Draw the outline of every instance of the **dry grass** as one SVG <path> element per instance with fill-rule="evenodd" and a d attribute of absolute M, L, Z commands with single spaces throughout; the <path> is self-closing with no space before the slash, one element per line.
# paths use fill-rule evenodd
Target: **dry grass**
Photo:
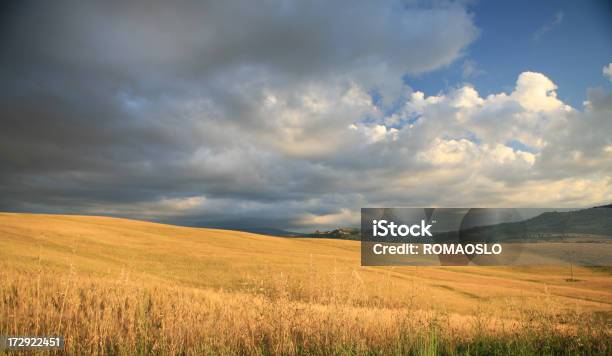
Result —
<path fill-rule="evenodd" d="M 578 282 L 568 283 L 566 267 L 528 268 L 360 268 L 358 243 L 347 241 L 275 238 L 227 231 L 184 228 L 118 219 L 14 214 L 0 214 L 0 334 L 60 334 L 67 338 L 67 351 L 79 354 L 385 354 L 450 354 L 609 353 L 611 345 L 612 281 L 609 271 L 578 268 L 573 272 Z"/>

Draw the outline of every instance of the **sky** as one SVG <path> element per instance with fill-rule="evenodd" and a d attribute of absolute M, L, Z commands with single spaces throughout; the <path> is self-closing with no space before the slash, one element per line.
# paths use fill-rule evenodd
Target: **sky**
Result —
<path fill-rule="evenodd" d="M 484 95 L 510 90 L 514 85 L 517 73 L 528 71 L 540 72 L 553 79 L 558 86 L 558 97 L 578 109 L 585 99 L 586 88 L 599 86 L 610 89 L 610 81 L 602 75 L 601 63 L 612 59 L 612 3 L 604 1 L 480 1 L 469 4 L 468 9 L 474 16 L 473 20 L 479 31 L 479 37 L 465 49 L 465 55 L 447 68 L 415 76 L 407 76 L 406 82 L 431 95 L 462 83 L 471 83 Z"/>
<path fill-rule="evenodd" d="M 264 227 L 300 231 L 358 225 L 361 207 L 586 207 L 611 202 L 612 193 L 612 7 L 605 1 L 509 1 L 317 1 L 265 0 L 254 7 L 251 1 L 226 1 L 4 2 L 0 17 L 0 211 L 108 215 L 188 225 L 244 229 Z"/>

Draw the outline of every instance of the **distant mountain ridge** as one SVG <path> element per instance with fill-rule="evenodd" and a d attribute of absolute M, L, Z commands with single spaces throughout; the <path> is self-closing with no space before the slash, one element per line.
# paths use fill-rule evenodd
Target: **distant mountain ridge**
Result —
<path fill-rule="evenodd" d="M 603 206 L 574 211 L 562 212 L 546 212 L 525 221 L 525 224 L 528 230 L 546 233 L 559 233 L 582 234 L 612 236 L 612 204 Z"/>
<path fill-rule="evenodd" d="M 475 227 L 462 231 L 472 235 L 471 237 L 477 240 L 481 237 L 492 236 L 500 240 L 517 238 L 531 240 L 546 238 L 558 239 L 570 235 L 580 234 L 605 236 L 612 237 L 612 204 L 572 211 L 562 212 L 553 211 L 544 213 L 522 221 Z M 361 238 L 359 228 L 339 228 L 328 231 L 317 231 L 313 233 L 300 235 L 304 237 L 342 239 L 357 240 Z M 443 233 L 438 236 L 443 240 L 447 238 L 453 240 L 455 235 L 451 233 Z"/>
<path fill-rule="evenodd" d="M 516 238 L 516 236 L 525 235 L 522 231 L 526 231 L 526 236 L 521 236 L 528 239 L 541 237 L 545 235 L 549 236 L 561 236 L 567 234 L 582 234 L 608 236 L 612 237 L 612 204 L 608 204 L 574 211 L 560 212 L 555 211 L 547 212 L 519 222 L 503 223 L 492 225 L 474 227 L 467 230 L 476 233 L 491 234 L 494 228 L 496 235 L 506 238 Z M 340 227 L 332 230 L 318 231 L 308 233 L 301 233 L 266 227 L 229 227 L 233 230 L 280 237 L 323 238 L 349 240 L 361 240 L 360 229 L 352 227 Z M 218 227 L 224 229 L 228 227 Z"/>
<path fill-rule="evenodd" d="M 612 238 L 612 210 L 609 206 L 596 207 L 573 211 L 561 212 L 553 211 L 544 213 L 525 220 L 491 225 L 477 226 L 462 230 L 457 235 L 457 231 L 437 234 L 435 238 L 438 241 L 454 241 L 459 237 L 461 241 L 513 241 L 518 240 L 527 241 L 550 240 L 561 240 L 578 235 L 599 236 Z"/>
<path fill-rule="evenodd" d="M 245 232 L 263 235 L 282 237 L 302 237 L 306 235 L 304 234 L 285 230 L 281 229 L 266 227 L 239 227 L 222 225 L 220 226 L 210 225 L 206 225 L 195 225 L 195 227 L 214 228 L 237 231 Z"/>

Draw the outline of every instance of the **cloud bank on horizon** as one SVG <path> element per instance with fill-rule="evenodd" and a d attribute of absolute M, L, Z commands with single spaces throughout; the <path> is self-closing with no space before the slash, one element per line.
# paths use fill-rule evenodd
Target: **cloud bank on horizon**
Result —
<path fill-rule="evenodd" d="M 263 2 L 255 8 L 251 2 L 182 2 L 179 8 L 163 2 L 130 3 L 102 2 L 97 4 L 77 2 L 14 4 L 4 12 L 2 40 L 5 49 L 0 57 L 0 210 L 98 214 L 108 214 L 188 224 L 242 227 L 262 226 L 301 230 L 356 224 L 360 206 L 587 206 L 612 200 L 612 95 L 601 88 L 589 90 L 583 106 L 576 108 L 558 98 L 555 80 L 533 70 L 517 73 L 514 88 L 483 96 L 472 84 L 460 83 L 429 96 L 413 86 L 404 77 L 443 70 L 458 61 L 470 65 L 469 77 L 490 75 L 466 58 L 469 46 L 480 37 L 473 15 L 462 3 L 438 2 L 428 4 L 399 1 Z M 611 63 L 602 72 L 609 77 Z"/>

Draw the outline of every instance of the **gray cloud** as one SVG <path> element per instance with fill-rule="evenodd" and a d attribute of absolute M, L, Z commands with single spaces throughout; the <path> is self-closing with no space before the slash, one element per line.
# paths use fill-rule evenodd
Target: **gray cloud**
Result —
<path fill-rule="evenodd" d="M 571 141 L 579 151 L 605 161 L 610 141 L 604 138 L 578 139 L 574 132 L 594 129 L 579 120 L 588 116 L 594 125 L 608 116 L 603 100 L 593 94 L 589 110 L 564 112 L 563 104 L 546 96 L 553 88 L 540 76 L 517 86 L 516 94 L 482 98 L 469 86 L 428 98 L 404 85 L 401 78 L 405 73 L 421 73 L 445 66 L 459 58 L 478 32 L 462 4 L 439 2 L 430 5 L 403 1 L 370 2 L 364 1 L 311 2 L 265 1 L 254 7 L 252 2 L 105 2 L 95 3 L 75 2 L 16 2 L 4 14 L 0 36 L 4 48 L 0 60 L 0 210 L 108 214 L 188 224 L 235 226 L 268 226 L 293 229 L 309 229 L 355 223 L 360 206 L 393 205 L 467 205 L 497 201 L 514 203 L 527 201 L 523 194 L 537 189 L 537 181 L 552 179 L 562 188 L 596 173 L 609 180 L 590 181 L 610 195 L 609 171 L 603 170 L 593 160 L 587 170 L 579 159 L 572 171 L 563 171 L 562 156 L 571 152 L 553 149 Z M 521 152 L 505 145 L 510 138 L 535 147 L 536 154 Z M 598 200 L 589 189 L 566 200 L 570 203 Z M 404 102 L 405 106 L 389 115 L 388 110 L 393 102 Z M 377 91 L 384 100 L 374 105 L 370 92 Z M 538 105 L 560 109 L 539 112 Z"/>

